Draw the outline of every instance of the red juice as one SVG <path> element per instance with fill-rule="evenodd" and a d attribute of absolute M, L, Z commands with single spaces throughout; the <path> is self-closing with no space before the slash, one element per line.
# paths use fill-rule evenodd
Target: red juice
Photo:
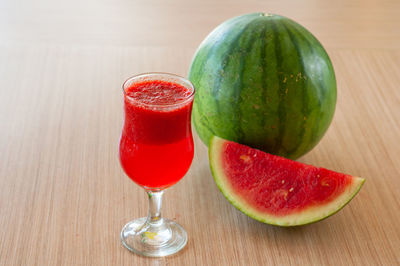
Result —
<path fill-rule="evenodd" d="M 177 83 L 159 80 L 152 80 L 134 83 L 125 88 L 124 103 L 125 119 L 119 147 L 120 162 L 126 174 L 135 182 L 141 186 L 152 189 L 159 189 L 171 186 L 178 182 L 187 172 L 193 159 L 194 151 L 190 122 L 193 97 L 193 88 L 189 89 Z"/>

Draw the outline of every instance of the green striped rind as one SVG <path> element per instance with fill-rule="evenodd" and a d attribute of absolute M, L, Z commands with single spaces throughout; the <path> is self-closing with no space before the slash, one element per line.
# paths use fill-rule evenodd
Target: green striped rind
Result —
<path fill-rule="evenodd" d="M 210 139 L 209 154 L 210 165 L 213 177 L 218 187 L 225 197 L 232 205 L 245 214 L 254 219 L 264 223 L 286 227 L 303 225 L 313 223 L 325 219 L 339 211 L 350 202 L 359 191 L 366 180 L 359 177 L 353 177 L 353 183 L 347 187 L 344 192 L 335 199 L 327 204 L 312 207 L 296 213 L 284 216 L 275 216 L 271 214 L 260 212 L 258 209 L 236 193 L 230 183 L 229 178 L 225 173 L 222 161 L 223 147 L 227 140 L 214 136 Z"/>
<path fill-rule="evenodd" d="M 207 144 L 212 134 L 275 154 L 294 159 L 299 157 L 313 148 L 323 136 L 333 117 L 336 101 L 336 82 L 333 68 L 327 53 L 315 37 L 304 28 L 295 22 L 282 16 L 256 13 L 236 17 L 225 22 L 212 31 L 199 47 L 193 59 L 188 77 L 197 89 L 193 109 L 193 121 L 196 129 L 204 143 Z"/>

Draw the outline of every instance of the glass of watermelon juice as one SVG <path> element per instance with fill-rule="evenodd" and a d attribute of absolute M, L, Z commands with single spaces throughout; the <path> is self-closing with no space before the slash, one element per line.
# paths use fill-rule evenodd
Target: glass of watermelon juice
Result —
<path fill-rule="evenodd" d="M 193 99 L 195 90 L 193 86 L 188 80 L 172 74 L 162 73 L 148 73 L 131 77 L 123 83 L 124 103 L 124 123 L 119 145 L 119 156 L 121 165 L 125 172 L 135 183 L 144 188 L 147 193 L 149 201 L 149 211 L 147 217 L 137 219 L 126 224 L 121 233 L 121 240 L 124 246 L 131 251 L 146 256 L 159 257 L 174 254 L 184 247 L 187 241 L 187 235 L 184 229 L 178 224 L 170 220 L 161 218 L 161 201 L 164 190 L 178 182 L 187 172 L 193 159 L 194 148 L 190 122 Z"/>

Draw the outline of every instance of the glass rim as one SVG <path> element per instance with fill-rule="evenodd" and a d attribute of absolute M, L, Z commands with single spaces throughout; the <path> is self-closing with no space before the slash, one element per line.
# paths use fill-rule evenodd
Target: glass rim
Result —
<path fill-rule="evenodd" d="M 186 78 L 176 74 L 165 72 L 144 72 L 146 73 L 142 73 L 131 76 L 124 81 L 122 85 L 123 95 L 127 98 L 132 102 L 146 107 L 161 108 L 176 107 L 187 104 L 193 97 L 195 93 L 195 88 L 191 81 L 187 79 Z M 181 81 L 188 84 L 191 89 L 192 89 L 191 93 L 182 100 L 179 101 L 175 103 L 167 104 L 150 104 L 138 101 L 139 100 L 135 99 L 127 94 L 125 90 L 126 84 L 130 81 L 137 78 L 148 76 L 153 76 L 151 75 L 158 76 L 164 76 L 169 77 L 180 80 Z M 164 80 L 160 78 L 161 79 L 153 79 L 156 80 Z M 187 88 L 188 86 L 183 85 Z M 181 85 L 183 84 L 178 84 Z"/>

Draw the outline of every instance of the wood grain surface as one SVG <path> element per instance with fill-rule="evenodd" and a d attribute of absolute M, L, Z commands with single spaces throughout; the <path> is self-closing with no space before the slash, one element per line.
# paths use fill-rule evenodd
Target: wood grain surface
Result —
<path fill-rule="evenodd" d="M 124 0 L 54 1 L 2 0 L 0 4 L 0 265 L 400 265 L 400 88 L 400 0 L 281 1 L 242 1 Z M 226 201 L 215 185 L 210 173 L 206 148 L 195 135 L 195 157 L 190 171 L 182 181 L 166 192 L 162 214 L 177 221 L 185 227 L 189 236 L 188 244 L 182 252 L 168 258 L 152 259 L 137 256 L 122 247 L 119 238 L 121 227 L 131 219 L 147 215 L 147 204 L 144 192 L 124 175 L 117 158 L 117 146 L 122 124 L 122 82 L 131 75 L 151 71 L 162 71 L 186 75 L 193 53 L 206 34 L 223 21 L 236 15 L 256 11 L 278 13 L 292 18 L 311 30 L 326 47 L 335 67 L 338 84 L 338 102 L 334 120 L 327 134 L 314 150 L 302 157 L 299 161 L 366 178 L 366 183 L 354 200 L 338 214 L 316 224 L 294 228 L 279 228 L 256 222 L 238 211 Z"/>

